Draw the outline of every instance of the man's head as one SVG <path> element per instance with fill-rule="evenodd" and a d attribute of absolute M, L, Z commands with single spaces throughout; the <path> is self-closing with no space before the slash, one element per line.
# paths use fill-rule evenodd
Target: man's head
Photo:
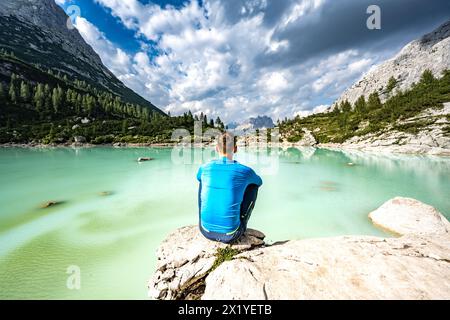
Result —
<path fill-rule="evenodd" d="M 231 159 L 233 158 L 234 153 L 238 152 L 237 151 L 236 138 L 233 134 L 229 132 L 226 132 L 218 136 L 218 139 L 216 149 L 218 153 L 222 156 L 225 156 Z"/>

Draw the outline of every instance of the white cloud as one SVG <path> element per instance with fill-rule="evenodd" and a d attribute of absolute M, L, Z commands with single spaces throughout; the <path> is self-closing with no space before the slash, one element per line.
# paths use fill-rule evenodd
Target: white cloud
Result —
<path fill-rule="evenodd" d="M 272 72 L 262 75 L 261 79 L 259 80 L 259 84 L 261 88 L 273 93 L 277 93 L 282 92 L 288 88 L 289 86 L 289 82 L 286 75 L 289 72 L 283 72 L 275 71 L 277 72 Z"/>
<path fill-rule="evenodd" d="M 297 116 L 301 118 L 306 117 L 313 114 L 325 112 L 330 106 L 331 105 L 320 105 L 315 107 L 311 110 L 303 110 L 299 111 L 294 114 L 295 118 Z"/>
<path fill-rule="evenodd" d="M 283 15 L 276 24 L 270 27 L 264 23 L 264 13 L 257 10 L 266 6 L 266 1 L 250 1 L 238 9 L 239 19 L 230 23 L 223 1 L 205 0 L 203 8 L 194 0 L 179 9 L 172 6 L 161 7 L 151 3 L 145 5 L 136 0 L 95 0 L 105 7 L 128 28 L 135 31 L 137 36 L 144 39 L 141 52 L 131 55 L 126 53 L 113 44 L 93 25 L 85 19 L 77 18 L 76 25 L 85 39 L 98 52 L 105 64 L 127 85 L 164 110 L 176 114 L 191 110 L 198 113 L 203 112 L 212 117 L 219 116 L 226 121 L 246 120 L 250 117 L 265 114 L 276 120 L 288 116 L 309 114 L 323 109 L 377 60 L 355 50 L 347 50 L 329 57 L 319 58 L 289 67 L 260 66 L 255 62 L 258 55 L 267 52 L 277 53 L 290 48 L 289 40 L 272 40 L 275 29 L 283 28 L 323 6 L 324 0 L 301 0 Z M 151 59 L 146 51 L 148 40 L 155 41 L 161 54 Z"/>
<path fill-rule="evenodd" d="M 312 73 L 316 78 L 312 85 L 312 89 L 317 93 L 326 90 L 331 90 L 331 95 L 333 96 L 343 91 L 348 85 L 352 81 L 362 74 L 374 60 L 368 57 L 361 57 L 361 54 L 354 50 L 348 50 L 335 55 L 333 55 L 321 61 L 317 65 L 312 71 Z"/>
<path fill-rule="evenodd" d="M 83 17 L 77 17 L 75 21 L 75 26 L 83 37 L 94 49 L 101 57 L 104 64 L 115 74 L 119 76 L 130 72 L 130 58 L 124 51 L 117 47 L 107 39 L 104 34 L 99 31 L 99 29 Z"/>

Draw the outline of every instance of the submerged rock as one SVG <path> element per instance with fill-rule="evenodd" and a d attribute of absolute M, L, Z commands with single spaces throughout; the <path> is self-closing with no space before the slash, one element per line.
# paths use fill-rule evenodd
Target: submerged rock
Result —
<path fill-rule="evenodd" d="M 102 191 L 104 192 L 100 192 L 99 195 L 102 196 L 107 197 L 105 196 L 110 196 L 114 194 L 114 192 L 110 191 Z"/>
<path fill-rule="evenodd" d="M 44 209 L 52 207 L 62 203 L 63 202 L 55 201 L 48 201 L 44 203 L 39 207 L 42 209 Z"/>
<path fill-rule="evenodd" d="M 154 158 L 145 157 L 141 157 L 136 161 L 141 162 L 145 162 L 154 160 Z"/>
<path fill-rule="evenodd" d="M 349 236 L 279 242 L 269 246 L 263 242 L 264 234 L 250 229 L 238 244 L 231 246 L 210 241 L 204 238 L 195 226 L 181 228 L 170 234 L 157 251 L 158 262 L 156 271 L 149 283 L 149 297 L 156 299 L 377 299 L 450 299 L 450 246 L 449 223 L 436 209 L 412 199 L 395 198 L 370 214 L 371 220 L 398 234 L 406 234 L 399 238 L 385 238 L 365 236 Z M 235 249 L 232 255 L 218 263 L 217 253 L 220 248 Z"/>

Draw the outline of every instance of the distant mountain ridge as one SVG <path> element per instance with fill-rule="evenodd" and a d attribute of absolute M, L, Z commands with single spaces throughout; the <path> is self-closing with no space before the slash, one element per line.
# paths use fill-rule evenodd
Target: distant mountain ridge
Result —
<path fill-rule="evenodd" d="M 411 88 L 413 84 L 419 82 L 421 76 L 426 69 L 430 70 L 436 77 L 440 77 L 443 71 L 450 68 L 450 19 L 433 31 L 408 44 L 393 58 L 384 62 L 367 73 L 360 80 L 345 91 L 333 105 L 331 109 L 340 104 L 346 100 L 353 104 L 362 94 L 367 99 L 370 94 L 374 92 L 378 92 L 382 101 L 387 100 L 387 85 L 391 76 L 397 80 L 396 90 L 406 90 Z"/>
<path fill-rule="evenodd" d="M 103 64 L 97 53 L 84 40 L 76 29 L 68 29 L 67 24 L 68 15 L 52 0 L 0 0 L 0 47 L 12 52 L 20 59 L 38 65 L 42 68 L 61 73 L 88 83 L 102 90 L 108 91 L 121 97 L 123 101 L 143 106 L 161 114 L 165 113 L 148 101 L 127 87 L 109 70 Z M 12 66 L 2 65 L 0 69 L 0 76 L 10 76 L 11 71 L 17 71 Z"/>
<path fill-rule="evenodd" d="M 251 132 L 257 129 L 265 129 L 274 128 L 274 124 L 272 118 L 271 118 L 267 116 L 259 116 L 255 117 L 250 118 L 246 121 L 242 123 L 233 122 L 227 125 L 230 130 L 234 130 L 237 133 L 244 133 Z"/>

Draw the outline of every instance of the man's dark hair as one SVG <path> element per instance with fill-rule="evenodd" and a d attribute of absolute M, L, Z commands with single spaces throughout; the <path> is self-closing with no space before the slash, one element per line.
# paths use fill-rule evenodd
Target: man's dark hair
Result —
<path fill-rule="evenodd" d="M 232 133 L 228 132 L 225 132 L 218 136 L 218 139 L 217 144 L 220 151 L 224 154 L 230 154 L 234 153 L 234 151 L 236 144 L 236 138 Z"/>

